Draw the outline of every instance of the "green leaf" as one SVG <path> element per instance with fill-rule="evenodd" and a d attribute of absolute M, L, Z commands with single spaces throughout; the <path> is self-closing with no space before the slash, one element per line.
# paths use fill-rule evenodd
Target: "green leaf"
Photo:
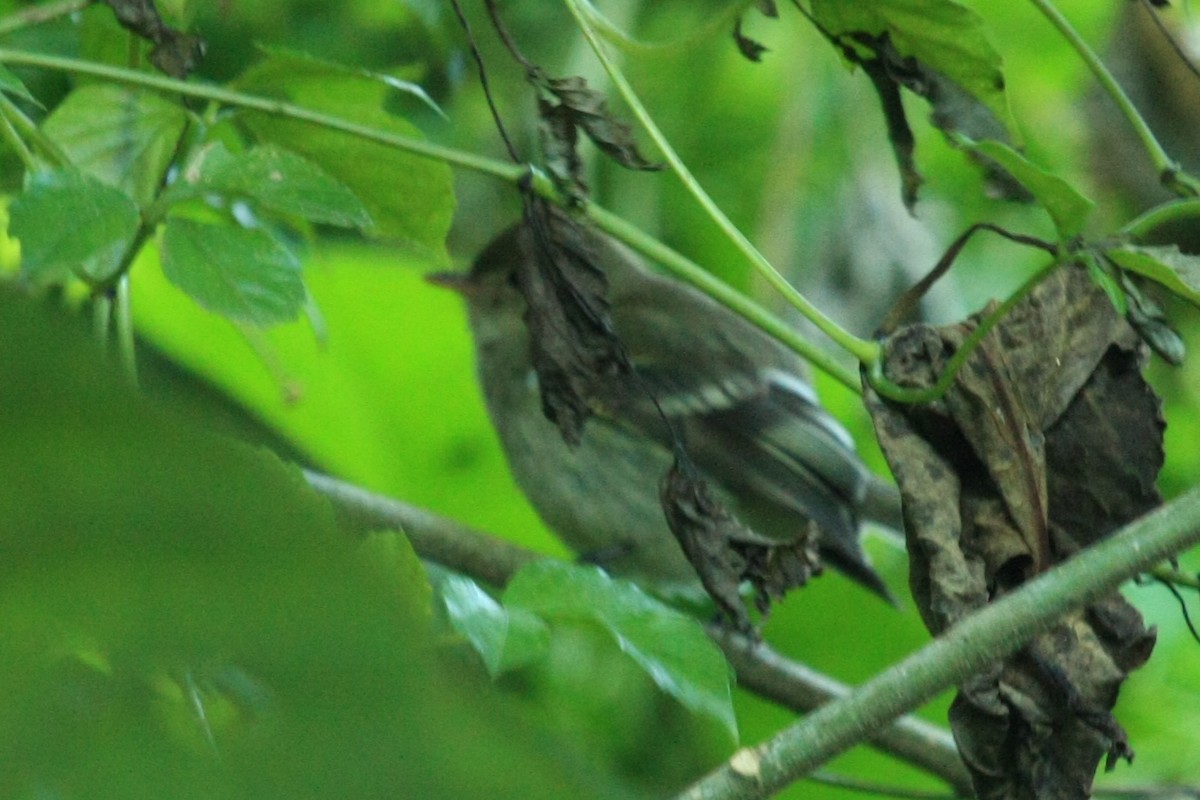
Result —
<path fill-rule="evenodd" d="M 813 18 L 834 37 L 845 37 L 840 43 L 853 47 L 852 33 L 864 33 L 874 38 L 886 34 L 901 55 L 914 57 L 924 64 L 948 77 L 985 105 L 1013 131 L 1005 89 L 1001 57 L 987 39 L 982 18 L 974 11 L 952 0 L 877 0 L 867 3 L 856 0 L 813 0 L 811 6 Z"/>
<path fill-rule="evenodd" d="M 736 739 L 737 725 L 730 694 L 730 669 L 723 655 L 697 621 L 650 597 L 634 584 L 611 579 L 598 568 L 572 565 L 548 560 L 532 563 L 514 575 L 502 598 L 507 609 L 523 608 L 551 621 L 591 622 L 600 625 L 629 657 L 647 672 L 659 687 L 692 711 L 715 719 Z"/>
<path fill-rule="evenodd" d="M 294 254 L 265 232 L 226 225 L 214 225 L 173 217 L 168 220 L 162 242 L 162 263 L 164 274 L 203 307 L 236 321 L 265 325 L 288 321 L 297 317 L 306 299 L 300 264 Z"/>
<path fill-rule="evenodd" d="M 974 142 L 964 137 L 956 137 L 960 145 L 984 158 L 995 162 L 1026 188 L 1045 209 L 1052 219 L 1061 240 L 1067 240 L 1080 233 L 1093 207 L 1093 202 L 1060 177 L 1050 174 L 1007 145 L 996 141 L 986 141 Z"/>
<path fill-rule="evenodd" d="M 140 225 L 139 211 L 133 201 L 122 192 L 76 170 L 46 170 L 32 174 L 24 191 L 14 200 L 10 209 L 10 233 L 21 241 L 21 267 L 26 276 L 38 286 L 65 282 L 74 276 L 99 285 L 116 276 Z"/>
<path fill-rule="evenodd" d="M 42 108 L 42 104 L 32 95 L 22 81 L 9 69 L 0 63 L 0 91 L 20 98 L 30 102 Z"/>
<path fill-rule="evenodd" d="M 300 154 L 348 187 L 362 201 L 375 225 L 368 229 L 369 235 L 401 241 L 441 264 L 448 260 L 444 245 L 454 208 L 452 176 L 448 165 L 346 134 L 323 129 L 307 123 L 284 119 L 259 112 L 243 112 L 238 119 L 257 137 Z M 236 83 L 242 91 L 284 99 L 305 108 L 317 110 L 384 131 L 418 139 L 424 138 L 413 125 L 388 113 L 386 103 L 397 87 L 371 74 L 348 69 L 300 55 L 272 51 L 264 62 L 249 69 Z"/>
<path fill-rule="evenodd" d="M 1177 246 L 1142 246 L 1127 244 L 1106 250 L 1104 254 L 1122 268 L 1150 279 L 1182 298 L 1200 307 L 1200 256 L 1182 253 Z"/>
<path fill-rule="evenodd" d="M 245 153 L 231 154 L 221 142 L 214 142 L 201 150 L 185 170 L 170 192 L 178 194 L 211 191 L 233 196 L 247 197 L 269 211 L 301 217 L 310 221 L 343 227 L 370 228 L 373 220 L 361 201 L 346 185 L 303 157 L 271 145 L 252 148 Z"/>
<path fill-rule="evenodd" d="M 73 164 L 89 174 L 123 191 L 145 208 L 156 196 L 187 123 L 187 116 L 182 108 L 153 93 L 104 84 L 83 86 L 74 90 L 51 114 L 44 123 L 45 134 L 61 148 Z"/>
<path fill-rule="evenodd" d="M 1092 280 L 1105 292 L 1117 313 L 1124 317 L 1128 312 L 1128 304 L 1124 289 L 1116 274 L 1116 270 L 1105 267 L 1104 263 L 1094 253 L 1086 251 L 1080 254 L 1080 258 Z"/>
<path fill-rule="evenodd" d="M 549 630 L 544 622 L 536 615 L 520 608 L 504 608 L 475 582 L 460 575 L 448 574 L 438 586 L 452 627 L 469 641 L 481 656 L 489 673 L 494 677 L 538 660 L 545 654 L 549 641 Z"/>
<path fill-rule="evenodd" d="M 86 786 L 105 787 L 98 795 L 125 799 L 407 797 L 440 800 L 479 797 L 530 800 L 630 797 L 628 792 L 528 724 L 490 683 L 438 656 L 428 608 L 429 586 L 398 542 L 388 555 L 370 542 L 365 548 L 339 528 L 330 505 L 273 454 L 212 433 L 195 417 L 129 389 L 102 359 L 76 320 L 52 314 L 48 308 L 0 284 L 0 475 L 0 586 L 0 686 L 0 797 L 84 797 Z"/>

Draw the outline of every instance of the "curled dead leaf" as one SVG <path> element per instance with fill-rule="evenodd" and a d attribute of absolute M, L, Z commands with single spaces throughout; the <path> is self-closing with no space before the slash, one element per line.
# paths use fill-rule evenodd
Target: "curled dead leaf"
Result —
<path fill-rule="evenodd" d="M 910 406 L 886 402 L 867 389 L 867 399 L 881 443 L 903 494 L 910 556 L 910 584 L 926 626 L 936 635 L 968 614 L 1160 504 L 1155 481 L 1163 460 L 1161 403 L 1140 375 L 1146 347 L 1083 270 L 1063 267 L 1046 279 L 980 342 L 941 401 Z M 1111 712 L 1121 681 L 1148 658 L 1155 634 L 1117 593 L 1067 617 L 1009 659 L 963 684 L 950 714 L 955 735 L 981 798 L 1087 798 L 1098 761 L 1132 757 L 1132 751 Z M 920 324 L 900 329 L 885 341 L 885 375 L 903 387 L 930 387 L 979 322 L 979 316 L 940 329 Z"/>
<path fill-rule="evenodd" d="M 206 46 L 202 39 L 173 29 L 162 20 L 152 0 L 104 0 L 105 4 L 111 7 L 119 23 L 129 31 L 153 43 L 154 47 L 150 54 L 151 63 L 170 76 L 179 79 L 185 78 L 198 67 Z"/>
<path fill-rule="evenodd" d="M 805 534 L 788 543 L 773 542 L 759 535 L 741 522 L 721 503 L 681 449 L 677 449 L 675 462 L 660 483 L 660 500 L 670 528 L 699 576 L 707 592 L 737 631 L 752 636 L 756 633 L 740 591 L 741 582 L 748 581 L 754 589 L 757 610 L 765 616 L 772 602 L 780 599 L 790 590 L 804 585 L 821 571 L 818 532 L 814 523 L 807 523 Z"/>
<path fill-rule="evenodd" d="M 590 415 L 595 383 L 630 369 L 628 359 L 612 325 L 606 293 L 607 283 L 603 270 L 596 266 L 588 238 L 566 212 L 534 196 L 526 196 L 522 233 L 517 240 L 524 252 L 514 279 L 527 304 L 525 320 L 529 330 L 532 361 L 537 374 L 544 414 L 556 424 L 567 443 L 577 444 L 584 424 Z"/>

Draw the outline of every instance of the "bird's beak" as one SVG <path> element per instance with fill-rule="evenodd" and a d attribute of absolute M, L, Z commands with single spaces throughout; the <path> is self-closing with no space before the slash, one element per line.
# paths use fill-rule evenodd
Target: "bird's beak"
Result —
<path fill-rule="evenodd" d="M 436 272 L 426 274 L 424 277 L 427 282 L 433 285 L 452 290 L 463 295 L 471 293 L 475 285 L 468 273 L 462 272 Z"/>

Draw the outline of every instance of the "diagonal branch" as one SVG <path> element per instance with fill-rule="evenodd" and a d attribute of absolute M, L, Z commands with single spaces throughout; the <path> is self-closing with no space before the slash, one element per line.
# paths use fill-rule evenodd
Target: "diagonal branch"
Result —
<path fill-rule="evenodd" d="M 413 506 L 313 471 L 304 471 L 309 484 L 331 501 L 347 526 L 355 530 L 402 529 L 420 556 L 495 586 L 503 586 L 520 567 L 540 557 L 534 553 Z M 851 687 L 784 657 L 767 647 L 711 625 L 708 634 L 721 647 L 737 674 L 739 684 L 763 697 L 802 714 L 851 694 Z M 949 734 L 942 728 L 912 717 L 903 717 L 888 725 L 881 725 L 864 738 L 874 747 L 941 778 L 960 794 L 969 794 L 970 781 Z"/>
<path fill-rule="evenodd" d="M 1200 490 L 1199 486 L 1028 583 L 1016 591 L 963 620 L 934 641 L 861 686 L 848 697 L 823 707 L 758 746 L 741 750 L 732 759 L 681 794 L 678 800 L 748 800 L 768 797 L 922 703 L 1021 647 L 1032 637 L 1052 626 L 1063 614 L 1116 589 L 1118 585 L 1200 542 Z"/>

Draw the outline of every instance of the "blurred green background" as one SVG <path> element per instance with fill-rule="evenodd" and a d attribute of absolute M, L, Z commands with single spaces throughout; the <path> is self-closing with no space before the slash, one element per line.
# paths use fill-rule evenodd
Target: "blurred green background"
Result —
<path fill-rule="evenodd" d="M 638 42 L 623 55 L 630 78 L 657 121 L 707 190 L 771 260 L 833 317 L 866 336 L 900 288 L 914 281 L 967 224 L 986 219 L 1025 233 L 1051 235 L 1050 221 L 1038 210 L 987 198 L 977 171 L 926 124 L 927 106 L 908 97 L 925 184 L 915 218 L 905 212 L 877 103 L 864 76 L 849 72 L 829 45 L 786 3 L 778 21 L 747 13 L 745 31 L 771 48 L 759 65 L 744 60 L 732 45 L 730 3 L 714 0 L 613 1 L 597 4 Z M 323 232 L 305 253 L 305 276 L 324 330 L 304 322 L 263 331 L 239 328 L 198 308 L 162 276 L 152 247 L 135 266 L 132 285 L 136 328 L 146 344 L 146 392 L 185 405 L 199 422 L 256 436 L 269 429 L 285 453 L 330 473 L 554 555 L 567 555 L 523 500 L 508 473 L 476 389 L 464 317 L 458 298 L 423 281 L 422 274 L 446 264 L 427 262 L 407 250 Z M 461 30 L 444 0 L 239 3 L 191 3 L 192 28 L 209 41 L 202 77 L 229 81 L 256 59 L 256 45 L 286 47 L 349 65 L 393 72 L 423 85 L 446 115 L 415 104 L 397 109 L 435 141 L 503 158 Z M 551 664 L 503 679 L 500 689 L 533 721 L 606 770 L 610 768 L 662 796 L 728 756 L 733 745 L 709 723 L 691 718 L 604 644 L 577 632 L 556 643 Z M 1105 112 L 1080 61 L 1030 4 L 975 2 L 1005 60 L 1012 107 L 1030 157 L 1083 187 L 1098 203 L 1097 234 L 1118 226 L 1144 200 L 1104 166 L 1138 161 L 1139 152 L 1102 150 L 1096 132 L 1121 125 Z M 1160 633 L 1156 656 L 1126 684 L 1117 712 L 1139 756 L 1100 784 L 1200 783 L 1194 752 L 1200 749 L 1200 652 L 1167 590 L 1151 585 L 1125 591 Z M 891 610 L 834 574 L 784 601 L 766 626 L 766 637 L 778 650 L 846 682 L 858 683 L 928 640 L 913 607 Z M 670 174 L 626 173 L 589 153 L 592 198 L 781 311 Z M 1012 290 L 1039 262 L 1039 255 L 986 235 L 970 245 L 925 311 L 934 322 L 955 319 Z M 507 0 L 502 8 L 526 54 L 556 74 L 584 74 L 600 89 L 608 85 L 562 6 L 542 0 Z M 1194 357 L 1180 370 L 1154 363 L 1150 374 L 1166 400 L 1168 461 L 1160 484 L 1169 497 L 1196 483 L 1200 470 L 1200 375 Z M 514 187 L 465 171 L 454 178 L 458 207 L 447 247 L 458 268 L 519 213 Z M 488 28 L 479 3 L 465 0 L 504 119 L 523 153 L 534 156 L 533 95 Z M 862 747 L 830 764 L 829 771 L 902 787 L 936 789 L 939 782 Z M 1126 27 L 1129 3 L 1062 0 L 1060 7 L 1097 48 Z M 816 375 L 826 404 L 852 431 L 866 458 L 883 468 L 857 397 Z M 760 742 L 794 716 L 741 692 L 736 702 L 743 743 Z M 72 41 L 71 22 L 20 32 L 5 46 L 62 51 Z M 907 576 L 904 555 L 873 539 L 871 552 L 889 584 L 902 593 Z M 63 76 L 21 72 L 35 94 L 50 104 L 68 85 Z M 1173 303 L 1169 309 L 1195 354 L 1200 346 L 1195 310 Z M 842 799 L 848 792 L 806 781 L 781 796 Z M 1176 156 L 1200 168 L 1200 146 L 1193 135 Z M 922 712 L 942 723 L 948 696 Z M 1184 556 L 1183 566 L 1195 572 L 1200 560 Z M 1195 82 L 1178 94 L 1200 96 Z"/>

